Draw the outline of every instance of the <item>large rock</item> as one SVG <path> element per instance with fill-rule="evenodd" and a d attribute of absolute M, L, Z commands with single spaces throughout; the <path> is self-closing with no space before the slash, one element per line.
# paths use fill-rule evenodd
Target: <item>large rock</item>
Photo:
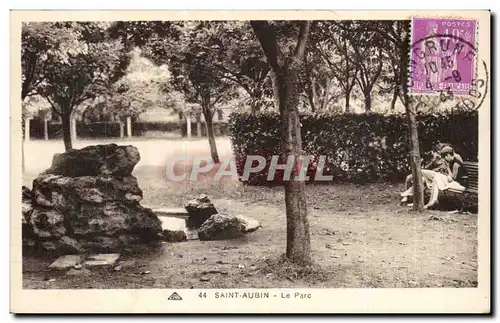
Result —
<path fill-rule="evenodd" d="M 152 242 L 162 239 L 161 222 L 152 210 L 141 206 L 142 192 L 135 177 L 130 174 L 140 158 L 137 149 L 131 146 L 118 146 L 113 144 L 102 146 L 90 146 L 80 150 L 74 150 L 55 156 L 51 168 L 37 177 L 33 182 L 33 191 L 23 187 L 23 239 L 31 248 L 33 240 L 42 250 L 60 252 L 117 251 L 131 244 Z"/>
<path fill-rule="evenodd" d="M 118 235 L 126 231 L 129 227 L 128 218 L 129 209 L 125 206 L 116 202 L 115 202 L 97 206 L 90 204 L 82 204 L 79 209 L 75 211 L 67 211 L 67 218 L 71 226 L 73 235 L 78 236 L 99 236 L 97 235 L 111 236 Z"/>
<path fill-rule="evenodd" d="M 32 194 L 31 190 L 27 187 L 26 186 L 22 186 L 22 200 L 23 202 L 27 202 L 31 203 L 32 199 Z"/>
<path fill-rule="evenodd" d="M 31 215 L 33 211 L 33 207 L 31 203 L 23 200 L 22 205 L 22 230 L 23 236 L 31 235 L 32 233 L 30 222 Z"/>
<path fill-rule="evenodd" d="M 214 205 L 210 200 L 207 195 L 203 194 L 198 197 L 189 201 L 185 206 L 188 213 L 188 217 L 187 226 L 191 228 L 198 228 L 213 215 L 218 213 Z"/>
<path fill-rule="evenodd" d="M 81 244 L 81 243 L 77 241 L 77 240 L 67 236 L 64 236 L 57 241 L 58 245 L 57 244 L 57 249 L 63 251 L 61 252 L 72 254 L 77 253 L 81 253 L 85 252 L 85 250 Z"/>
<path fill-rule="evenodd" d="M 55 154 L 50 168 L 44 172 L 48 174 L 60 175 L 68 177 L 91 176 L 105 176 L 124 177 L 130 175 L 133 169 L 140 159 L 140 155 L 136 147 L 130 146 L 119 146 L 115 144 L 109 144 L 107 145 L 102 145 L 88 146 L 80 150 L 74 149 L 61 154 Z"/>
<path fill-rule="evenodd" d="M 117 202 L 113 202 L 102 205 L 82 204 L 78 210 L 67 212 L 66 219 L 70 226 L 74 236 L 99 236 L 116 237 L 122 234 L 130 233 L 135 235 L 144 240 L 155 240 L 157 236 L 162 230 L 160 221 L 153 212 L 149 209 L 144 208 L 139 205 L 128 205 Z"/>
<path fill-rule="evenodd" d="M 206 221 L 203 224 L 199 229 L 198 234 L 200 240 L 220 240 L 237 238 L 243 236 L 243 226 L 241 221 L 237 217 L 224 214 L 214 214 Z"/>
<path fill-rule="evenodd" d="M 32 236 L 32 232 L 31 227 L 29 223 L 33 209 L 32 200 L 32 193 L 30 189 L 24 186 L 22 186 L 22 234 L 24 238 L 30 237 Z"/>
<path fill-rule="evenodd" d="M 65 235 L 66 229 L 64 223 L 64 215 L 55 210 L 51 209 L 41 208 L 35 208 L 31 214 L 29 221 L 30 226 L 35 236 L 42 239 L 56 239 L 60 238 Z"/>
<path fill-rule="evenodd" d="M 142 200 L 142 191 L 138 185 L 137 179 L 131 175 L 121 178 L 92 176 L 72 177 L 66 177 L 58 175 L 44 174 L 36 178 L 33 182 L 33 190 L 34 202 L 38 205 L 57 209 L 61 211 L 74 210 L 81 204 L 85 203 L 92 204 L 105 204 L 115 201 L 119 201 L 125 203 L 135 203 Z"/>

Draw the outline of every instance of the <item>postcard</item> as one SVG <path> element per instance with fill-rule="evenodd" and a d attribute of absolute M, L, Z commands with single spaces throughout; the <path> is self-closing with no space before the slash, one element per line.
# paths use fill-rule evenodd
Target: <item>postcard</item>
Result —
<path fill-rule="evenodd" d="M 490 232 L 490 154 L 491 64 L 490 11 L 11 11 L 11 154 L 11 313 L 491 313 Z"/>

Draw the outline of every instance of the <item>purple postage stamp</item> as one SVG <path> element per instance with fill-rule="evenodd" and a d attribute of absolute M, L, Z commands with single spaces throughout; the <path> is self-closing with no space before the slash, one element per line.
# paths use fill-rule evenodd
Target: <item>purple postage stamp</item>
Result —
<path fill-rule="evenodd" d="M 450 91 L 458 95 L 463 95 L 469 93 L 475 76 L 476 69 L 476 35 L 477 21 L 469 19 L 441 18 L 412 18 L 412 24 L 410 70 L 410 92 L 416 94 L 436 93 L 442 91 Z"/>

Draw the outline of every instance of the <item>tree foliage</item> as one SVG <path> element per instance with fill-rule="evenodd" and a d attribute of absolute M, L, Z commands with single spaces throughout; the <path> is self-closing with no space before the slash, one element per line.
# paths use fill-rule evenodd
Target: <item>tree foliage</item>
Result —
<path fill-rule="evenodd" d="M 34 25 L 28 24 L 24 26 L 25 40 L 22 45 L 23 65 L 23 80 L 31 85 L 25 87 L 28 93 L 37 93 L 44 97 L 51 105 L 53 113 L 62 117 L 64 138 L 66 150 L 72 148 L 69 126 L 70 117 L 75 107 L 86 101 L 109 92 L 111 86 L 123 73 L 128 63 L 128 59 L 120 42 L 110 40 L 107 32 L 108 24 L 96 22 L 59 22 L 57 23 L 38 23 Z M 38 39 L 34 46 L 30 39 Z M 43 32 L 39 35 L 34 35 L 39 31 Z"/>
<path fill-rule="evenodd" d="M 166 65 L 158 66 L 146 58 L 142 56 L 139 48 L 136 48 L 129 53 L 130 57 L 130 63 L 126 70 L 126 74 L 113 84 L 111 96 L 109 96 L 108 105 L 112 107 L 115 113 L 120 116 L 135 116 L 143 112 L 152 107 L 164 107 L 167 102 L 167 96 L 164 89 L 168 84 L 170 77 L 170 73 Z"/>
<path fill-rule="evenodd" d="M 329 21 L 321 21 L 316 24 L 315 33 L 313 37 L 313 42 L 311 45 L 315 54 L 321 59 L 316 66 L 326 66 L 329 70 L 329 79 L 325 84 L 330 87 L 332 83 L 332 76 L 336 80 L 345 98 L 345 111 L 350 112 L 350 101 L 351 93 L 355 85 L 358 76 L 359 66 L 358 59 L 353 50 L 352 41 L 356 35 L 353 28 L 350 28 L 351 22 L 340 23 L 342 28 L 336 23 Z"/>
<path fill-rule="evenodd" d="M 28 22 L 23 24 L 21 42 L 22 42 L 21 51 L 22 82 L 21 91 L 21 99 L 24 100 L 27 96 L 36 95 L 38 86 L 45 80 L 46 74 L 45 68 L 51 61 L 58 60 L 64 63 L 68 63 L 69 55 L 87 51 L 87 48 L 78 42 L 78 35 L 71 26 L 60 23 L 38 22 Z"/>

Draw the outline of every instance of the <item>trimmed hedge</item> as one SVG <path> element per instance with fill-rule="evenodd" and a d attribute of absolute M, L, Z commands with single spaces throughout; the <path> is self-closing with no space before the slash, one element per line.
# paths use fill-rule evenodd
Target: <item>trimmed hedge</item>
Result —
<path fill-rule="evenodd" d="M 132 132 L 133 136 L 141 136 L 145 135 L 147 131 L 151 131 L 172 132 L 179 132 L 180 126 L 178 122 L 151 122 L 141 121 L 139 122 L 132 122 Z"/>
<path fill-rule="evenodd" d="M 309 166 L 308 176 L 314 181 L 316 161 L 320 155 L 326 155 L 326 165 L 323 175 L 333 175 L 333 181 L 363 183 L 378 181 L 400 181 L 411 171 L 409 153 L 407 121 L 405 115 L 355 114 L 306 114 L 301 116 L 301 129 L 304 154 L 314 157 Z M 229 117 L 230 133 L 238 174 L 241 176 L 248 155 L 259 155 L 266 159 L 267 165 L 261 172 L 249 174 L 248 184 L 270 184 L 282 182 L 283 171 L 278 171 L 272 181 L 267 181 L 268 165 L 273 155 L 281 155 L 282 151 L 280 118 L 278 113 L 270 112 L 257 113 L 259 114 L 233 113 Z M 464 160 L 477 161 L 478 141 L 478 118 L 477 111 L 466 111 L 462 112 L 425 115 L 421 114 L 417 115 L 421 153 L 428 152 L 436 142 L 447 142 L 453 145 Z M 279 163 L 284 163 L 282 157 Z"/>
<path fill-rule="evenodd" d="M 83 138 L 120 138 L 120 122 L 114 121 L 108 121 L 104 122 L 99 122 L 85 123 L 77 122 L 77 133 L 78 137 Z"/>
<path fill-rule="evenodd" d="M 216 137 L 219 136 L 228 136 L 229 134 L 229 124 L 226 122 L 213 122 L 214 134 Z M 191 132 L 192 136 L 196 136 L 198 135 L 197 130 L 197 123 L 192 121 L 191 126 Z M 183 137 L 187 136 L 187 126 L 185 122 L 181 124 L 181 133 Z M 202 122 L 201 127 L 201 136 L 206 136 L 206 127 L 204 122 Z"/>
<path fill-rule="evenodd" d="M 120 122 L 116 121 L 112 121 L 85 123 L 77 121 L 77 133 L 79 138 L 120 138 Z M 186 137 L 186 124 L 177 122 L 138 122 L 132 121 L 132 130 L 133 136 L 145 136 L 148 131 L 158 131 L 168 133 L 180 133 Z M 35 139 L 44 139 L 44 124 L 42 120 L 33 118 L 30 122 L 30 138 Z M 62 128 L 62 124 L 59 122 L 48 121 L 48 129 L 49 139 L 59 139 L 63 137 Z M 213 122 L 215 136 L 225 136 L 229 135 L 229 125 L 225 122 Z M 197 136 L 197 129 L 196 122 L 192 122 L 192 136 Z M 206 136 L 206 128 L 204 123 L 202 123 L 202 136 Z M 126 123 L 123 123 L 124 131 L 126 133 Z"/>
<path fill-rule="evenodd" d="M 120 122 L 99 122 L 87 123 L 77 122 L 77 133 L 79 138 L 120 138 Z M 30 120 L 30 138 L 35 139 L 44 139 L 44 124 L 42 120 L 36 119 Z M 48 122 L 48 133 L 49 139 L 59 139 L 63 137 L 62 126 L 61 122 Z"/>
<path fill-rule="evenodd" d="M 35 139 L 44 139 L 44 122 L 39 119 L 31 119 L 30 122 L 30 138 Z M 52 122 L 48 121 L 48 131 L 49 139 L 61 138 L 63 137 L 62 128 L 62 123 Z"/>

